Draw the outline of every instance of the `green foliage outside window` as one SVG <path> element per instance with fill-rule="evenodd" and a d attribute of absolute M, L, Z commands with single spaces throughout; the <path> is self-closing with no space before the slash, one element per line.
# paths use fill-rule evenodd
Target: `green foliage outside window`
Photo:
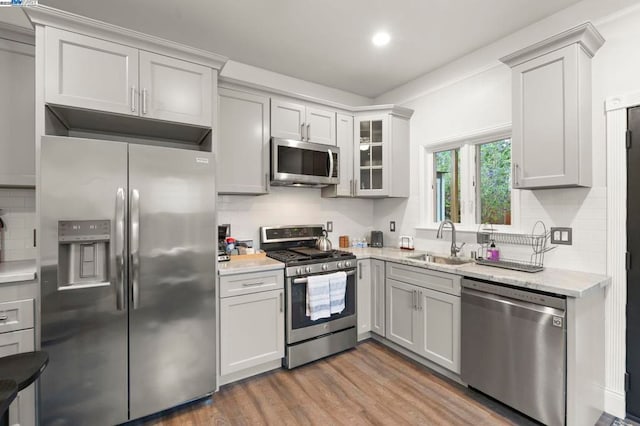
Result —
<path fill-rule="evenodd" d="M 505 139 L 480 145 L 478 148 L 480 183 L 480 215 L 481 223 L 504 224 L 511 224 L 511 139 Z"/>

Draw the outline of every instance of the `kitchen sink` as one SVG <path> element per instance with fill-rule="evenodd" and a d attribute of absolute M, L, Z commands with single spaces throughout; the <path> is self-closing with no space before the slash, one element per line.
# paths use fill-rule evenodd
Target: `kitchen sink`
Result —
<path fill-rule="evenodd" d="M 421 255 L 408 256 L 408 259 L 413 260 L 430 263 L 442 264 L 451 265 L 459 265 L 469 263 L 472 261 L 469 259 L 464 259 L 456 257 L 442 256 L 426 254 L 419 254 Z"/>

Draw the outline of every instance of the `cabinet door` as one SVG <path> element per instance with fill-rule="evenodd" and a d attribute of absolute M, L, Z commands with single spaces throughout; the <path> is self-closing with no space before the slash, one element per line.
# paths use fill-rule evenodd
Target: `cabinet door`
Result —
<path fill-rule="evenodd" d="M 372 301 L 371 260 L 359 260 L 357 263 L 358 272 L 357 287 L 357 312 L 358 322 L 357 329 L 358 335 L 371 331 L 372 307 Z"/>
<path fill-rule="evenodd" d="M 217 173 L 218 178 L 217 183 L 219 193 L 248 194 L 263 194 L 269 191 L 269 98 L 249 93 L 221 88 L 219 92 L 219 123 L 217 137 L 218 168 Z"/>
<path fill-rule="evenodd" d="M 386 326 L 386 338 L 412 351 L 418 351 L 420 334 L 416 318 L 419 288 L 415 286 L 387 278 L 386 281 L 386 303 L 387 307 Z"/>
<path fill-rule="evenodd" d="M 419 289 L 418 318 L 417 326 L 421 335 L 420 340 L 420 347 L 416 348 L 418 354 L 456 373 L 460 373 L 460 297 L 427 289 Z"/>
<path fill-rule="evenodd" d="M 9 425 L 31 426 L 35 426 L 35 383 L 20 392 L 9 408 Z M 34 350 L 34 333 L 33 329 L 24 330 L 0 334 L 0 357 L 26 352 L 30 352 Z"/>
<path fill-rule="evenodd" d="M 0 159 L 0 186 L 35 186 L 35 58 L 35 50 L 33 46 L 0 39 L 0 94 Z"/>
<path fill-rule="evenodd" d="M 144 51 L 140 51 L 140 79 L 141 101 L 141 115 L 146 117 L 207 127 L 211 127 L 212 121 L 212 76 L 213 72 L 211 68 L 165 56 Z"/>
<path fill-rule="evenodd" d="M 578 98 L 578 45 L 563 48 L 519 65 L 513 68 L 513 134 L 512 145 L 513 171 L 513 188 L 528 188 L 576 185 L 579 180 L 579 162 L 578 101 L 587 102 Z"/>
<path fill-rule="evenodd" d="M 371 261 L 371 331 L 385 337 L 385 311 L 386 307 L 385 298 L 385 262 L 383 261 L 372 259 Z"/>
<path fill-rule="evenodd" d="M 138 115 L 137 95 L 138 73 L 138 50 L 130 47 L 46 26 L 45 35 L 45 102 L 50 103 L 130 115 Z"/>
<path fill-rule="evenodd" d="M 281 359 L 284 355 L 284 290 L 269 291 L 220 299 L 220 372 L 222 376 L 262 364 L 266 362 Z"/>
<path fill-rule="evenodd" d="M 350 197 L 355 196 L 353 165 L 354 166 L 353 158 L 354 142 L 353 144 L 354 132 L 353 125 L 354 121 L 353 116 L 341 114 L 337 114 L 336 125 L 336 143 L 340 151 L 339 171 L 340 181 L 339 185 L 332 185 L 322 188 L 322 197 Z"/>
<path fill-rule="evenodd" d="M 306 111 L 303 105 L 298 104 L 275 99 L 271 99 L 271 136 L 279 138 L 298 140 L 303 140 L 303 130 L 306 133 L 305 113 Z"/>
<path fill-rule="evenodd" d="M 354 178 L 356 181 L 356 192 L 358 196 L 383 196 L 388 195 L 387 180 L 388 158 L 388 116 L 364 117 L 358 119 L 356 123 L 356 139 L 354 142 Z"/>
<path fill-rule="evenodd" d="M 311 107 L 306 107 L 306 140 L 310 142 L 336 146 L 336 113 L 334 112 Z"/>

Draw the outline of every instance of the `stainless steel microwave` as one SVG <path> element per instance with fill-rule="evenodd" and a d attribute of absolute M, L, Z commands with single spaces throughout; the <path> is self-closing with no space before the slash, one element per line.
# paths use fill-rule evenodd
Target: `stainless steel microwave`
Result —
<path fill-rule="evenodd" d="M 271 138 L 271 184 L 283 186 L 307 186 L 320 187 L 339 183 L 339 147 L 287 139 Z"/>

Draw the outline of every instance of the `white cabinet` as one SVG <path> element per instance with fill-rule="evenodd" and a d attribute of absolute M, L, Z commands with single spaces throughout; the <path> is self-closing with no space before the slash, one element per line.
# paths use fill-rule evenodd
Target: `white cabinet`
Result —
<path fill-rule="evenodd" d="M 144 51 L 128 46 L 46 26 L 45 41 L 45 101 L 48 103 L 183 123 L 207 127 L 212 126 L 212 98 L 213 72 L 211 68 L 173 58 Z"/>
<path fill-rule="evenodd" d="M 387 262 L 386 273 L 386 337 L 391 341 L 427 359 L 456 373 L 460 373 L 460 306 L 460 276 Z"/>
<path fill-rule="evenodd" d="M 263 194 L 269 192 L 269 97 L 225 88 L 219 88 L 219 120 L 216 151 L 218 160 L 217 179 L 218 193 L 241 194 Z"/>
<path fill-rule="evenodd" d="M 335 124 L 336 116 L 335 112 L 279 99 L 271 99 L 271 136 L 279 138 L 299 140 L 309 142 L 331 145 L 336 145 Z"/>
<path fill-rule="evenodd" d="M 353 163 L 354 145 L 353 141 L 354 135 L 354 119 L 352 115 L 342 114 L 338 113 L 336 119 L 336 143 L 340 151 L 339 171 L 340 183 L 336 185 L 330 185 L 322 188 L 322 197 L 351 197 L 355 196 L 355 190 L 353 174 Z"/>
<path fill-rule="evenodd" d="M 591 134 L 591 58 L 604 41 L 592 24 L 584 24 L 571 30 L 500 59 L 512 67 L 513 125 L 512 136 L 513 188 L 524 189 L 583 186 L 591 186 L 592 175 Z"/>
<path fill-rule="evenodd" d="M 141 116 L 157 119 L 197 125 L 211 127 L 212 123 L 212 70 L 208 67 L 141 50 L 139 58 L 141 101 Z"/>
<path fill-rule="evenodd" d="M 461 297 L 424 288 L 418 288 L 418 294 L 417 327 L 420 332 L 418 354 L 456 373 L 460 373 L 461 305 Z"/>
<path fill-rule="evenodd" d="M 388 113 L 372 115 L 362 115 L 356 116 L 355 124 L 353 176 L 356 196 L 365 197 L 409 197 L 409 118 L 411 114 L 405 112 L 404 116 Z"/>
<path fill-rule="evenodd" d="M 372 308 L 371 295 L 372 297 L 371 274 L 371 260 L 367 259 L 363 260 L 358 260 L 357 265 L 358 274 L 357 279 L 357 316 L 358 320 L 357 327 L 357 333 L 359 337 L 371 331 Z"/>
<path fill-rule="evenodd" d="M 386 283 L 386 304 L 387 308 L 386 325 L 386 335 L 387 339 L 415 352 L 418 352 L 420 335 L 419 329 L 418 312 L 417 308 L 419 287 L 387 278 Z"/>
<path fill-rule="evenodd" d="M 35 107 L 35 50 L 33 46 L 8 40 L 0 39 L 0 105 L 0 186 L 20 186 L 31 187 L 35 186 L 35 119 L 34 115 Z"/>
<path fill-rule="evenodd" d="M 46 27 L 45 39 L 45 101 L 49 103 L 130 115 L 138 115 L 137 95 L 138 87 L 138 50 L 131 47 L 50 27 Z"/>
<path fill-rule="evenodd" d="M 380 260 L 372 259 L 371 262 L 371 331 L 381 336 L 385 336 L 385 262 Z"/>
<path fill-rule="evenodd" d="M 284 337 L 285 328 L 284 317 L 284 279 L 282 270 L 267 272 L 242 274 L 220 277 L 220 373 L 223 383 L 228 383 L 233 380 L 262 372 L 272 368 L 273 362 L 279 364 L 284 355 L 285 342 Z M 238 374 L 244 371 L 251 372 L 243 376 Z M 264 370 L 260 370 L 260 366 L 267 366 Z"/>

